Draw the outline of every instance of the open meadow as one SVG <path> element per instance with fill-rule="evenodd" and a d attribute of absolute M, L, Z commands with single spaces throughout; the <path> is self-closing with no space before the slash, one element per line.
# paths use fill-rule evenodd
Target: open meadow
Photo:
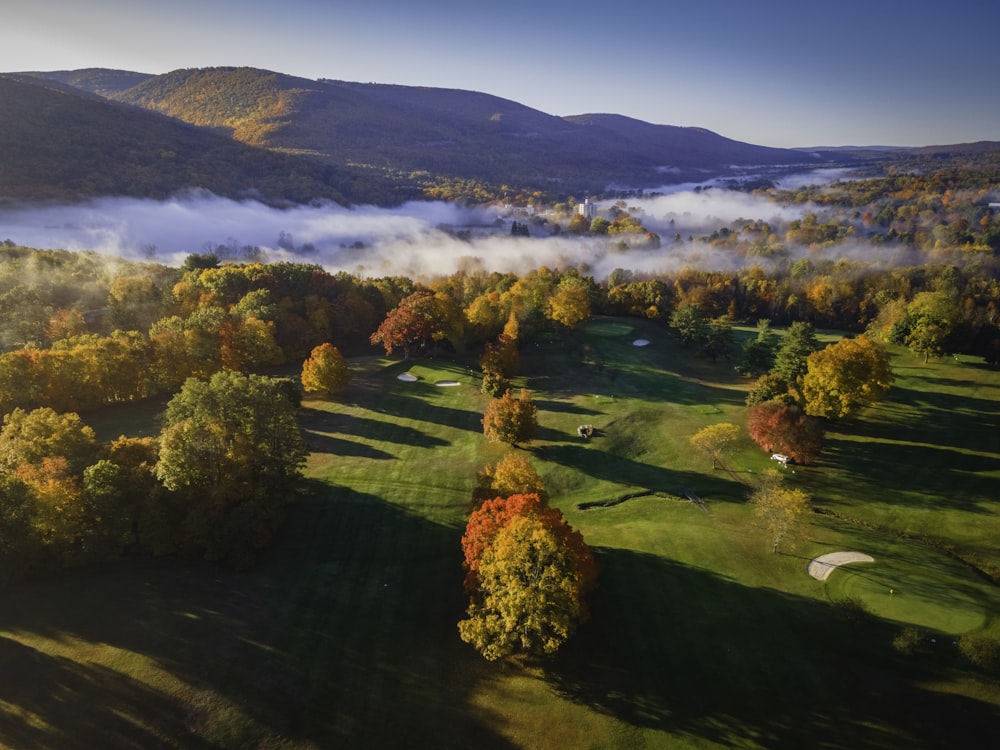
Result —
<path fill-rule="evenodd" d="M 923 362 L 904 350 L 894 350 L 895 385 L 884 402 L 828 430 L 826 448 L 815 466 L 782 468 L 786 481 L 811 495 L 816 509 L 804 538 L 775 555 L 746 498 L 757 476 L 777 465 L 745 437 L 720 470 L 690 448 L 689 437 L 709 423 L 745 423 L 747 381 L 728 362 L 696 358 L 656 325 L 643 320 L 596 318 L 574 337 L 544 337 L 521 353 L 521 377 L 539 408 L 539 438 L 524 446 L 555 504 L 595 551 L 603 571 L 591 602 L 592 617 L 553 660 L 489 663 L 459 638 L 456 624 L 465 614 L 461 542 L 477 471 L 508 450 L 485 440 L 480 420 L 488 400 L 464 360 L 368 357 L 352 360 L 353 382 L 336 400 L 307 399 L 300 414 L 309 452 L 304 490 L 267 558 L 246 572 L 170 559 L 64 573 L 0 589 L 0 730 L 0 746 L 14 748 L 481 748 L 810 748 L 986 747 L 1000 735 L 1000 683 L 964 661 L 955 641 L 970 630 L 1000 636 L 1000 375 L 967 358 Z M 102 438 L 147 432 L 157 413 L 149 405 L 90 417 Z M 875 562 L 845 565 L 820 582 L 806 574 L 809 559 L 839 549 L 866 552 Z M 580 423 L 595 426 L 592 439 L 577 436 Z"/>

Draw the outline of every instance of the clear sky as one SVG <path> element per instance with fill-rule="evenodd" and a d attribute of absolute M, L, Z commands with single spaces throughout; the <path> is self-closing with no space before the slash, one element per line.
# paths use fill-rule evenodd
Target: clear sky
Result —
<path fill-rule="evenodd" d="M 740 141 L 773 146 L 854 145 L 928 145 L 1000 139 L 1000 64 L 997 52 L 1000 23 L 999 0 L 651 0 L 628 3 L 588 0 L 510 0 L 483 4 L 475 0 L 267 0 L 27 0 L 6 5 L 0 18 L 0 72 L 107 67 L 155 73 L 190 67 L 253 66 L 305 77 L 468 89 L 498 95 L 554 115 L 613 112 L 660 124 L 704 127 Z"/>

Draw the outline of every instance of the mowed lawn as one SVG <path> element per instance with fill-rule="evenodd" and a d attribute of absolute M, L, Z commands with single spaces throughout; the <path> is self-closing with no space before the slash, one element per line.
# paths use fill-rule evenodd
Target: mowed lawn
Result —
<path fill-rule="evenodd" d="M 355 381 L 336 401 L 307 400 L 301 417 L 310 451 L 305 490 L 268 558 L 246 573 L 167 560 L 108 570 L 78 571 L 0 591 L 0 745 L 16 748 L 494 748 L 781 747 L 866 748 L 987 746 L 1000 729 L 1000 688 L 962 663 L 952 640 L 967 629 L 980 627 L 1000 637 L 998 587 L 946 549 L 948 544 L 1000 564 L 997 423 L 1000 377 L 970 361 L 923 364 L 904 352 L 896 352 L 897 384 L 887 402 L 830 431 L 829 447 L 816 467 L 783 470 L 822 509 L 798 544 L 774 555 L 745 500 L 750 485 L 775 463 L 747 440 L 719 471 L 689 448 L 688 438 L 706 424 L 744 421 L 746 386 L 728 363 L 700 360 L 645 321 L 598 319 L 576 337 L 543 339 L 522 354 L 523 374 L 514 385 L 528 387 L 539 406 L 540 438 L 525 447 L 557 505 L 597 552 L 603 575 L 591 602 L 592 618 L 553 661 L 489 664 L 459 640 L 456 625 L 465 609 L 459 544 L 478 468 L 503 456 L 505 448 L 486 442 L 479 422 L 487 401 L 464 361 L 368 358 L 354 362 Z M 805 574 L 810 557 L 846 548 L 869 552 L 876 562 L 846 566 L 821 583 Z M 908 624 L 925 630 L 924 648 L 908 656 L 893 650 L 892 639 Z M 860 618 L 839 602 L 848 597 L 863 602 L 874 615 Z M 640 492 L 652 493 L 609 507 L 577 507 Z M 120 417 L 123 430 L 136 431 L 150 420 Z M 593 424 L 594 438 L 578 438 L 579 424 Z M 700 496 L 706 510 L 681 497 Z"/>

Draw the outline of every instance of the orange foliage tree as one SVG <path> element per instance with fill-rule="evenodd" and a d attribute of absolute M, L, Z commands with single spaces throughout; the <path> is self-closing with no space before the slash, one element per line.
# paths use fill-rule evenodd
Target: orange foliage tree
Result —
<path fill-rule="evenodd" d="M 819 454 L 823 446 L 824 431 L 820 421 L 804 414 L 798 406 L 779 401 L 767 401 L 753 405 L 749 410 L 747 418 L 747 431 L 751 438 L 765 451 L 772 451 L 787 455 L 798 463 L 811 464 Z"/>

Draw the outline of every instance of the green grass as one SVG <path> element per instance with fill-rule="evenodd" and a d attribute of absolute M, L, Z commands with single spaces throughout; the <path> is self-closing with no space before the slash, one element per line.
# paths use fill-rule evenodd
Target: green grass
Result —
<path fill-rule="evenodd" d="M 169 561 L 57 575 L 0 591 L 0 745 L 12 747 L 193 748 L 490 748 L 781 747 L 868 748 L 978 746 L 1000 728 L 1000 687 L 967 668 L 952 644 L 955 635 L 975 627 L 1000 636 L 998 588 L 960 556 L 998 563 L 998 442 L 992 427 L 1000 400 L 1000 376 L 964 361 L 922 365 L 897 352 L 898 380 L 889 401 L 834 430 L 821 464 L 785 473 L 823 509 L 797 544 L 772 555 L 745 500 L 749 482 L 774 462 L 748 442 L 737 447 L 723 472 L 689 449 L 688 438 L 707 423 L 744 421 L 744 381 L 726 364 L 695 359 L 647 321 L 599 319 L 577 338 L 545 340 L 522 354 L 524 384 L 539 404 L 540 439 L 525 447 L 557 505 L 597 552 L 603 575 L 591 602 L 592 617 L 552 662 L 488 664 L 458 638 L 456 624 L 464 612 L 460 544 L 476 470 L 505 452 L 483 438 L 480 420 L 486 401 L 463 362 L 369 358 L 353 363 L 356 379 L 337 401 L 306 400 L 301 418 L 311 450 L 306 490 L 265 561 L 247 573 Z M 805 574 L 810 557 L 844 548 L 869 552 L 876 562 L 842 567 L 821 583 Z M 119 411 L 102 415 L 101 436 L 141 432 L 153 413 Z M 937 642 L 906 658 L 892 648 L 892 638 L 908 623 L 930 631 Z M 874 613 L 870 622 L 843 618 L 836 601 L 857 597 Z M 641 490 L 655 492 L 611 507 L 582 510 L 577 505 Z M 708 504 L 706 513 L 677 495 L 693 490 Z M 575 435 L 583 422 L 598 428 L 589 441 Z"/>

